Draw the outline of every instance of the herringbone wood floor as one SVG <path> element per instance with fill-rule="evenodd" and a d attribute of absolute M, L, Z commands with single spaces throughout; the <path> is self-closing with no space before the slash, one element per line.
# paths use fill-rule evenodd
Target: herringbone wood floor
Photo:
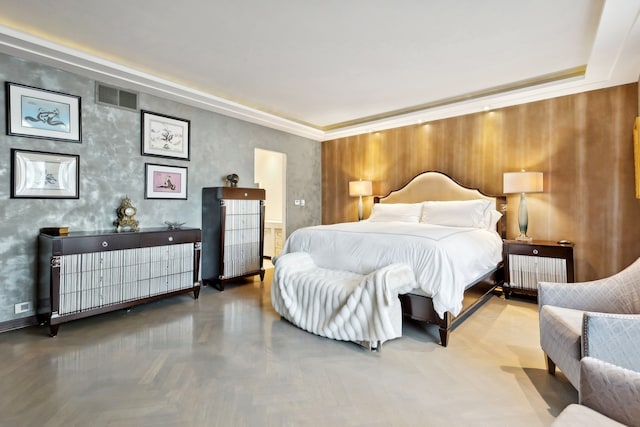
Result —
<path fill-rule="evenodd" d="M 531 303 L 494 297 L 453 332 L 448 349 L 437 345 L 437 328 L 406 322 L 402 338 L 386 343 L 380 353 L 370 353 L 352 343 L 334 341 L 309 334 L 280 319 L 270 305 L 270 273 L 264 283 L 251 279 L 236 285 L 230 284 L 223 293 L 204 287 L 198 301 L 187 294 L 136 308 L 63 324 L 57 338 L 48 338 L 46 326 L 34 327 L 0 334 L 0 425 L 5 426 L 463 426 L 547 426 L 564 406 L 577 400 L 577 394 L 560 374 L 556 377 L 547 375 L 538 342 L 537 306 Z"/>

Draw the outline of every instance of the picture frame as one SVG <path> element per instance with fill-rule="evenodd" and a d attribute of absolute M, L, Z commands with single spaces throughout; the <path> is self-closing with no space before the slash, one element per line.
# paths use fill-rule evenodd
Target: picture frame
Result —
<path fill-rule="evenodd" d="M 64 154 L 17 149 L 11 149 L 11 198 L 41 198 L 64 199 L 79 199 L 79 155 Z"/>
<path fill-rule="evenodd" d="M 176 199 L 187 200 L 188 167 L 160 165 L 159 164 L 145 163 L 145 199 Z"/>
<path fill-rule="evenodd" d="M 141 149 L 142 155 L 170 158 L 185 160 L 190 160 L 190 120 L 183 119 L 153 112 L 141 110 Z"/>
<path fill-rule="evenodd" d="M 6 111 L 7 135 L 65 141 L 68 142 L 81 143 L 81 97 L 53 91 L 10 82 L 5 82 L 6 94 Z"/>

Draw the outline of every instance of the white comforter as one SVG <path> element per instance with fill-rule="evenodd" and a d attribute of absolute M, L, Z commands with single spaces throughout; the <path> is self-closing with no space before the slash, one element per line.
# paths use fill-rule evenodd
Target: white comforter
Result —
<path fill-rule="evenodd" d="M 465 287 L 495 267 L 502 260 L 502 240 L 496 232 L 485 229 L 450 227 L 427 224 L 419 224 L 399 222 L 379 222 L 362 221 L 357 222 L 307 227 L 294 231 L 286 241 L 283 253 L 308 252 L 317 266 L 328 269 L 351 271 L 360 274 L 366 274 L 395 263 L 406 263 L 413 269 L 419 288 L 432 298 L 435 310 L 442 318 L 447 310 L 456 316 L 461 311 L 463 295 Z"/>
<path fill-rule="evenodd" d="M 277 258 L 271 291 L 272 303 L 275 310 L 292 323 L 309 332 L 333 339 L 360 342 L 380 343 L 402 336 L 402 312 L 398 294 L 408 291 L 416 286 L 415 278 L 412 270 L 407 264 L 392 264 L 366 275 L 362 275 L 347 271 L 318 268 L 307 253 L 298 252 L 284 255 Z"/>

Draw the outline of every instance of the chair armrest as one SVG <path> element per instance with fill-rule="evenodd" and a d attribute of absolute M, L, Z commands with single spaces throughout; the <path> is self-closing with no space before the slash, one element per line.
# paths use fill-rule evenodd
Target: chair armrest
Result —
<path fill-rule="evenodd" d="M 640 315 L 630 315 L 586 312 L 583 317 L 582 346 L 582 355 L 592 357 L 625 368 L 640 372 Z"/>
<path fill-rule="evenodd" d="M 542 282 L 538 282 L 538 297 L 539 307 L 545 305 L 549 305 L 585 311 L 604 312 L 610 312 L 610 302 L 602 295 L 608 293 L 603 291 L 610 285 L 608 279 L 601 279 L 596 281 L 576 283 L 564 283 Z"/>
<path fill-rule="evenodd" d="M 640 372 L 630 370 L 590 357 L 584 357 L 580 363 L 581 368 L 580 379 L 580 403 L 621 423 L 632 426 L 638 426 L 640 421 Z"/>
<path fill-rule="evenodd" d="M 562 284 L 547 282 L 539 282 L 538 287 L 539 305 L 554 305 L 560 307 L 587 311 L 609 313 L 640 314 L 640 257 L 636 261 L 620 272 L 608 277 L 588 282 Z"/>

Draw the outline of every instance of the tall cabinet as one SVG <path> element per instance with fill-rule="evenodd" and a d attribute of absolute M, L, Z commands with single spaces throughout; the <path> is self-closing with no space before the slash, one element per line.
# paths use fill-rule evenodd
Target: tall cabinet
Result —
<path fill-rule="evenodd" d="M 224 187 L 211 187 L 202 189 L 202 277 L 204 284 L 212 284 L 222 291 L 227 281 L 260 274 L 260 280 L 264 280 L 263 255 L 265 218 L 265 190 L 254 188 Z"/>

